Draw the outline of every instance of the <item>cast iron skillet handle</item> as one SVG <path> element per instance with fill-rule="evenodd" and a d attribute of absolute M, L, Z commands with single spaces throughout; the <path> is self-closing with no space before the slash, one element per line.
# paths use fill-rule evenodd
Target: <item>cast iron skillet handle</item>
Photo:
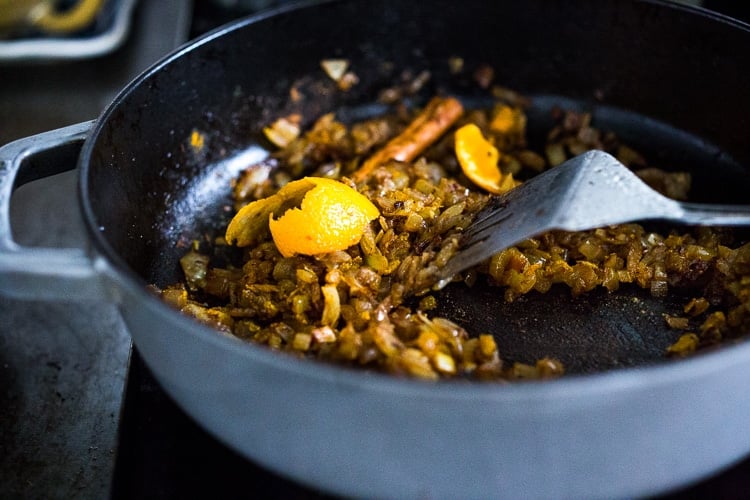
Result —
<path fill-rule="evenodd" d="M 50 248 L 22 247 L 13 240 L 10 222 L 10 202 L 13 191 L 25 183 L 75 168 L 80 148 L 93 122 L 85 122 L 18 140 L 0 148 L 0 293 L 16 298 L 42 300 L 62 300 L 107 299 L 113 296 L 107 289 L 104 270 L 108 267 L 97 256 L 88 254 L 85 250 L 73 248 Z"/>

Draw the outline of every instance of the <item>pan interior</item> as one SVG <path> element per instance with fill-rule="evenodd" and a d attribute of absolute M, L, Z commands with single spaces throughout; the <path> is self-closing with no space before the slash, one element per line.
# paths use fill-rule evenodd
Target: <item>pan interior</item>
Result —
<path fill-rule="evenodd" d="M 450 285 L 438 294 L 438 308 L 434 314 L 450 318 L 473 334 L 492 332 L 506 360 L 530 363 L 547 355 L 562 361 L 568 373 L 587 373 L 628 366 L 643 365 L 663 360 L 668 346 L 675 342 L 682 332 L 668 327 L 663 316 L 680 311 L 689 298 L 686 294 L 674 293 L 665 298 L 654 298 L 647 290 L 625 286 L 613 294 L 601 288 L 574 299 L 566 287 L 556 287 L 544 294 L 533 292 L 506 304 L 501 289 L 480 282 L 470 287 L 459 283 Z M 528 111 L 530 142 L 541 142 L 552 124 L 552 115 L 555 108 L 590 111 L 598 128 L 615 132 L 659 166 L 666 169 L 689 170 L 695 178 L 694 198 L 706 202 L 742 202 L 742 196 L 750 187 L 750 178 L 739 164 L 715 146 L 689 134 L 642 116 L 615 108 L 575 101 L 557 96 L 531 96 L 532 106 Z M 217 160 L 204 165 L 200 175 L 195 175 L 172 195 L 171 203 L 156 219 L 159 242 L 154 248 L 158 256 L 145 259 L 144 273 L 148 282 L 163 286 L 182 280 L 179 261 L 194 240 L 206 244 L 222 234 L 232 214 L 230 190 L 231 180 L 242 168 L 265 159 L 273 149 L 259 137 Z M 358 120 L 386 111 L 380 104 L 339 108 L 337 116 L 345 122 Z M 469 97 L 464 100 L 468 106 L 485 106 L 491 103 Z M 674 227 L 657 227 L 665 233 Z M 229 251 L 228 258 L 240 256 Z"/>

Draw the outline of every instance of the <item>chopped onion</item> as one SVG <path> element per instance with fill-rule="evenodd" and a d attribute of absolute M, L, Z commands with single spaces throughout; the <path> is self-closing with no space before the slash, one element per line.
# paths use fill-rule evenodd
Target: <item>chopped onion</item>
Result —
<path fill-rule="evenodd" d="M 321 67 L 331 79 L 338 82 L 342 78 L 346 72 L 349 66 L 349 61 L 345 59 L 327 59 L 321 61 Z"/>

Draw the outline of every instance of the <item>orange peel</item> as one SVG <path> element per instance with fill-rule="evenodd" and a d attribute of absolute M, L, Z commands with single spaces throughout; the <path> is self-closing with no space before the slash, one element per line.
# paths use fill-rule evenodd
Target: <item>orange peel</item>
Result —
<path fill-rule="evenodd" d="M 359 242 L 369 223 L 380 215 L 379 210 L 363 195 L 349 186 L 337 180 L 317 177 L 306 177 L 287 184 L 274 195 L 251 203 L 240 209 L 228 226 L 225 237 L 226 241 L 241 246 L 248 246 L 259 241 L 269 230 L 279 252 L 286 258 L 296 254 L 315 255 L 343 250 Z"/>
<path fill-rule="evenodd" d="M 500 194 L 509 190 L 516 186 L 516 182 L 511 174 L 504 175 L 498 165 L 500 154 L 496 147 L 485 138 L 477 124 L 467 124 L 455 131 L 454 140 L 455 153 L 463 172 L 470 181 L 489 192 L 495 194 Z"/>

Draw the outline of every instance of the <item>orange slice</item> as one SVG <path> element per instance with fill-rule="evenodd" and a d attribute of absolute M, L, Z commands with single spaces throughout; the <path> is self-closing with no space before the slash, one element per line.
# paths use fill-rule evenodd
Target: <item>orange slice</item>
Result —
<path fill-rule="evenodd" d="M 237 213 L 227 228 L 226 240 L 239 246 L 248 246 L 259 240 L 268 229 L 280 253 L 287 258 L 297 254 L 316 255 L 345 249 L 359 242 L 368 224 L 380 215 L 378 209 L 362 194 L 342 182 L 327 178 L 307 177 L 290 183 L 270 197 L 250 203 Z"/>
<path fill-rule="evenodd" d="M 511 174 L 503 175 L 498 165 L 500 153 L 483 135 L 478 126 L 474 124 L 468 124 L 455 131 L 455 152 L 463 172 L 469 180 L 478 186 L 493 194 L 500 194 L 513 188 L 516 184 Z"/>

